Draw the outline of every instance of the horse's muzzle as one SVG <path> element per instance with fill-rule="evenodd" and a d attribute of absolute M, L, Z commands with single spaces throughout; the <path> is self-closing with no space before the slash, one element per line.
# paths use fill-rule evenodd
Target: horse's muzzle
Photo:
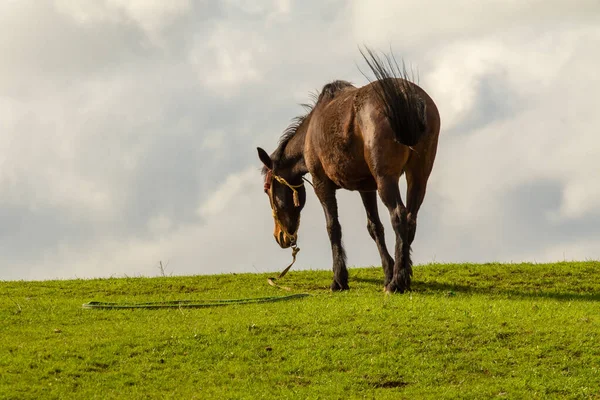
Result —
<path fill-rule="evenodd" d="M 296 244 L 297 237 L 293 236 L 286 235 L 283 231 L 279 230 L 278 234 L 274 235 L 276 241 L 280 246 L 281 248 L 285 249 L 290 247 Z"/>

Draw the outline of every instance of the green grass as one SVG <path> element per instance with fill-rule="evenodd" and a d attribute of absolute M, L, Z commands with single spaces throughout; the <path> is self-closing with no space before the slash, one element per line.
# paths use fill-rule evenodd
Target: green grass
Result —
<path fill-rule="evenodd" d="M 288 294 L 267 284 L 265 274 L 27 282 L 0 282 L 0 399 L 78 398 L 83 399 L 143 398 L 208 399 L 320 399 L 511 398 L 600 398 L 600 263 L 594 262 L 546 264 L 427 265 L 415 267 L 412 293 L 401 295 L 383 295 L 381 268 L 350 269 L 350 292 L 329 293 L 330 271 L 291 271 L 282 282 L 296 293 L 309 292 L 311 297 L 283 302 L 202 309 L 132 310 L 85 310 L 81 304 L 90 301 L 143 301 L 256 297 Z"/>

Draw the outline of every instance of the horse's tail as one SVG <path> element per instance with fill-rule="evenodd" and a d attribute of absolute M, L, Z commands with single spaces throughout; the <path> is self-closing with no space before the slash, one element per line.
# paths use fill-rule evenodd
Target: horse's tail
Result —
<path fill-rule="evenodd" d="M 415 85 L 409 79 L 404 63 L 402 63 L 402 71 L 398 66 L 394 57 L 385 55 L 385 64 L 370 49 L 366 48 L 369 58 L 360 50 L 361 54 L 378 80 L 374 83 L 374 89 L 384 106 L 384 113 L 395 134 L 396 141 L 407 146 L 413 146 L 418 143 L 427 130 L 426 103 L 418 93 Z"/>

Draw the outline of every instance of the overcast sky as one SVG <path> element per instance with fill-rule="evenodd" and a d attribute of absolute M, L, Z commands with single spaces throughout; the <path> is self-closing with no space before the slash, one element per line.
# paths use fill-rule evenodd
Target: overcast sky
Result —
<path fill-rule="evenodd" d="M 334 78 L 349 80 L 359 87 L 367 83 L 357 67 L 365 68 L 357 47 L 364 44 L 396 54 L 419 71 L 421 85 L 439 105 L 442 123 L 437 159 L 420 214 L 413 254 L 416 263 L 442 262 L 545 261 L 600 259 L 600 113 L 597 105 L 600 88 L 600 5 L 597 0 L 494 0 L 421 1 L 243 0 L 3 0 L 0 7 L 0 280 L 159 275 L 159 260 L 172 275 L 280 271 L 291 259 L 290 251 L 280 249 L 272 237 L 273 221 L 262 183 L 256 145 L 272 151 L 286 125 L 304 110 L 297 104 L 309 101 L 309 94 Z M 350 266 L 380 265 L 378 253 L 366 230 L 366 218 L 358 193 L 338 192 L 341 222 Z M 298 269 L 331 269 L 331 257 L 323 212 L 311 188 L 300 226 Z M 380 209 L 390 247 L 394 238 L 386 210 Z"/>

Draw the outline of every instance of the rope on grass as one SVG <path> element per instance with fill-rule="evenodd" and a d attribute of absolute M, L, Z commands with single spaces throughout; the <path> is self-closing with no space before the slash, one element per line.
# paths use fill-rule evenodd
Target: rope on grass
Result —
<path fill-rule="evenodd" d="M 282 296 L 274 296 L 255 298 L 227 299 L 225 300 L 178 300 L 170 301 L 142 302 L 138 303 L 128 302 L 119 303 L 94 301 L 83 304 L 81 308 L 88 309 L 148 309 L 171 308 L 203 308 L 216 307 L 237 304 L 252 304 L 273 302 L 290 300 L 310 296 L 307 292 Z"/>

